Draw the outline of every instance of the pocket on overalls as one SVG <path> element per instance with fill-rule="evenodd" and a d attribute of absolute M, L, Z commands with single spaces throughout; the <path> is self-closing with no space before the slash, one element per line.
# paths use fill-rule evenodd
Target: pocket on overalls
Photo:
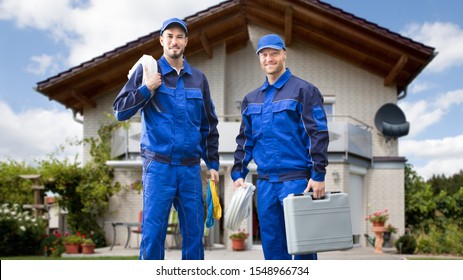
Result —
<path fill-rule="evenodd" d="M 263 104 L 249 104 L 245 111 L 242 113 L 246 116 L 251 120 L 252 129 L 252 133 L 253 137 L 258 137 L 262 132 L 262 112 Z"/>

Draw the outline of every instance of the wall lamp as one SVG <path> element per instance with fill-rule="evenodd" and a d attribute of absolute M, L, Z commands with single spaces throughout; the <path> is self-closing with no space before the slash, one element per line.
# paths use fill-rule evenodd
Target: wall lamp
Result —
<path fill-rule="evenodd" d="M 332 173 L 333 179 L 335 182 L 339 181 L 340 179 L 340 175 L 337 171 L 333 171 Z"/>

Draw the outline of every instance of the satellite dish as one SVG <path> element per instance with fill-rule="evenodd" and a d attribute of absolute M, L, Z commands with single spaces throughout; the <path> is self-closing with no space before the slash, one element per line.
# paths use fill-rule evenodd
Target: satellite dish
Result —
<path fill-rule="evenodd" d="M 375 125 L 378 130 L 385 136 L 389 138 L 396 138 L 407 135 L 409 131 L 410 124 L 406 120 L 405 114 L 403 112 L 396 104 L 391 103 L 387 103 L 382 106 L 377 112 L 375 116 Z"/>

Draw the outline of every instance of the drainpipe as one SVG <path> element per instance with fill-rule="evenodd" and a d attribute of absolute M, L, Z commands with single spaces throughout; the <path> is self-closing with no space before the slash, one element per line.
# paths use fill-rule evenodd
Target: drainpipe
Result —
<path fill-rule="evenodd" d="M 77 122 L 78 123 L 83 124 L 83 119 L 78 119 L 77 116 L 77 110 L 73 109 L 72 108 L 73 116 L 73 120 Z"/>
<path fill-rule="evenodd" d="M 398 101 L 406 97 L 407 95 L 407 85 L 402 92 L 402 93 L 399 94 L 397 98 L 398 98 Z"/>

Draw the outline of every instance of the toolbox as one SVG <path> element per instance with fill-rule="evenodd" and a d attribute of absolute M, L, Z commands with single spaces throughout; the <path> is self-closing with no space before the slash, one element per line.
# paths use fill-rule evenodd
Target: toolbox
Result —
<path fill-rule="evenodd" d="M 311 193 L 297 194 L 291 194 L 283 200 L 285 224 L 288 253 L 294 255 L 304 254 L 317 252 L 343 250 L 353 248 L 353 240 L 349 201 L 347 194 L 338 192 L 326 192 L 324 197 L 320 199 L 314 199 Z"/>

